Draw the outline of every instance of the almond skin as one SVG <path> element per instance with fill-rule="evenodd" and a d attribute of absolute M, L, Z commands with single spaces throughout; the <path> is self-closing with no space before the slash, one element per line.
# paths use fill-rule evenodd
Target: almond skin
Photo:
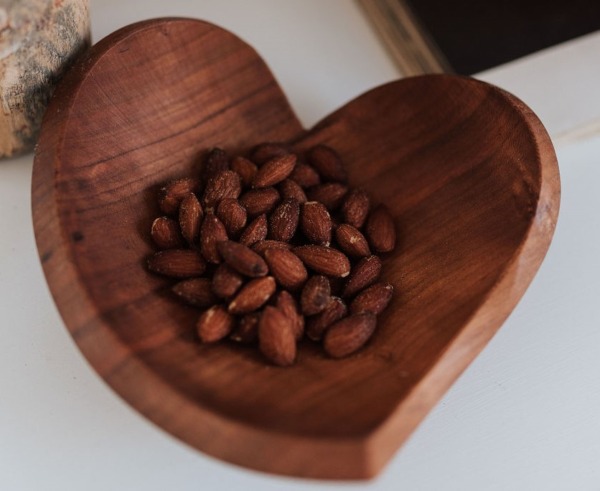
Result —
<path fill-rule="evenodd" d="M 382 265 L 381 261 L 378 257 L 373 255 L 362 259 L 354 266 L 344 288 L 342 295 L 345 298 L 351 297 L 376 281 L 380 276 Z"/>
<path fill-rule="evenodd" d="M 326 181 L 343 182 L 347 182 L 347 175 L 342 160 L 335 150 L 325 145 L 318 145 L 309 150 L 308 157 L 310 163 L 317 171 L 320 175 L 322 179 Z"/>
<path fill-rule="evenodd" d="M 321 203 L 313 201 L 309 201 L 302 205 L 300 224 L 300 228 L 308 240 L 313 243 L 326 246 L 330 244 L 332 232 L 332 222 L 331 217 L 326 207 Z"/>
<path fill-rule="evenodd" d="M 309 338 L 314 341 L 319 341 L 329 326 L 346 316 L 347 312 L 347 307 L 343 300 L 338 297 L 332 297 L 331 300 L 327 306 L 322 312 L 307 319 L 306 326 L 306 333 Z"/>
<path fill-rule="evenodd" d="M 258 328 L 260 317 L 260 313 L 251 313 L 243 316 L 228 338 L 238 343 L 247 344 L 254 343 L 258 338 Z"/>
<path fill-rule="evenodd" d="M 239 239 L 240 243 L 249 247 L 258 242 L 266 239 L 268 230 L 267 219 L 265 213 L 255 218 L 246 228 L 242 233 Z"/>
<path fill-rule="evenodd" d="M 179 225 L 173 218 L 163 217 L 156 218 L 152 224 L 151 231 L 151 236 L 155 244 L 161 249 L 168 249 L 179 248 L 184 245 L 184 241 L 181 235 Z"/>
<path fill-rule="evenodd" d="M 264 257 L 265 251 L 272 248 L 289 250 L 293 247 L 289 243 L 280 241 L 272 240 L 262 240 L 257 242 L 252 246 L 252 250 L 260 255 Z"/>
<path fill-rule="evenodd" d="M 203 204 L 207 210 L 213 210 L 222 199 L 229 198 L 237 199 L 240 195 L 241 191 L 241 182 L 238 174 L 230 170 L 225 170 L 216 174 L 207 181 L 203 196 Z"/>
<path fill-rule="evenodd" d="M 362 313 L 343 318 L 332 325 L 327 330 L 324 337 L 324 347 L 327 354 L 334 358 L 341 358 L 349 355 L 355 352 L 363 346 L 369 339 L 372 335 L 376 327 L 376 317 L 371 313 Z"/>
<path fill-rule="evenodd" d="M 304 317 L 300 314 L 297 302 L 294 298 L 288 291 L 283 290 L 278 293 L 276 303 L 277 308 L 290 320 L 291 324 L 296 340 L 300 340 L 304 333 Z"/>
<path fill-rule="evenodd" d="M 264 305 L 274 293 L 276 288 L 276 282 L 272 276 L 266 276 L 266 277 L 255 279 L 248 282 L 239 292 L 230 303 L 228 307 L 229 312 L 237 315 L 250 313 L 258 309 Z"/>
<path fill-rule="evenodd" d="M 237 292 L 243 283 L 243 277 L 227 265 L 225 264 L 220 264 L 213 274 L 211 287 L 214 294 L 223 299 L 229 299 Z"/>
<path fill-rule="evenodd" d="M 267 265 L 261 256 L 242 244 L 230 240 L 217 243 L 218 250 L 225 263 L 240 274 L 250 277 L 259 277 L 264 276 L 268 273 L 268 269 Z"/>
<path fill-rule="evenodd" d="M 375 315 L 379 315 L 388 305 L 393 295 L 393 286 L 388 283 L 378 282 L 367 288 L 358 294 L 350 305 L 350 311 L 353 313 L 369 312 Z"/>
<path fill-rule="evenodd" d="M 279 142 L 265 142 L 255 147 L 252 152 L 251 156 L 251 160 L 260 166 L 277 157 L 283 156 L 291 152 L 286 144 Z"/>
<path fill-rule="evenodd" d="M 296 356 L 296 339 L 290 322 L 282 312 L 275 307 L 267 306 L 262 313 L 259 323 L 259 347 L 264 356 L 270 361 L 276 365 L 281 366 L 289 366 L 294 363 Z"/>
<path fill-rule="evenodd" d="M 351 225 L 347 224 L 342 224 L 336 228 L 336 239 L 340 249 L 350 257 L 356 258 L 368 256 L 371 254 L 368 243 L 366 239 L 361 232 Z"/>
<path fill-rule="evenodd" d="M 211 343 L 216 342 L 226 337 L 233 329 L 235 322 L 234 317 L 230 315 L 224 307 L 220 305 L 215 305 L 204 312 L 198 320 L 196 327 L 197 333 L 201 341 L 205 343 Z"/>
<path fill-rule="evenodd" d="M 159 208 L 166 214 L 175 214 L 178 210 L 181 200 L 193 192 L 198 190 L 200 183 L 198 179 L 192 178 L 183 178 L 170 181 L 159 192 Z"/>
<path fill-rule="evenodd" d="M 244 193 L 240 198 L 240 203 L 245 207 L 249 217 L 254 217 L 271 211 L 280 200 L 280 195 L 276 188 L 271 187 L 266 188 L 251 190 Z"/>
<path fill-rule="evenodd" d="M 254 163 L 247 159 L 243 157 L 235 157 L 230 165 L 231 170 L 235 172 L 240 176 L 241 182 L 243 187 L 249 187 L 254 179 L 255 176 L 258 170 L 258 168 Z"/>
<path fill-rule="evenodd" d="M 199 253 L 193 250 L 185 249 L 171 249 L 162 251 L 156 253 L 148 259 L 148 269 L 152 272 L 175 278 L 185 278 L 201 276 L 204 272 L 206 268 L 206 263 Z"/>
<path fill-rule="evenodd" d="M 228 240 L 226 229 L 220 220 L 212 213 L 208 213 L 203 220 L 200 230 L 200 248 L 202 255 L 208 262 L 216 264 L 221 263 L 221 257 L 217 248 L 217 243 Z"/>
<path fill-rule="evenodd" d="M 307 198 L 305 193 L 301 186 L 294 181 L 290 179 L 286 179 L 280 183 L 279 188 L 280 193 L 283 199 L 287 199 L 294 198 L 298 203 L 302 204 L 306 202 Z"/>
<path fill-rule="evenodd" d="M 211 280 L 207 278 L 192 278 L 194 279 L 185 280 L 178 283 L 172 287 L 172 290 L 180 299 L 189 304 L 201 308 L 207 308 L 213 305 L 217 302 L 217 298 L 214 294 L 211 287 Z"/>
<path fill-rule="evenodd" d="M 360 229 L 364 224 L 368 215 L 370 207 L 370 201 L 369 197 L 365 191 L 361 189 L 354 189 L 347 194 L 341 208 L 341 212 L 344 222 L 358 229 Z"/>
<path fill-rule="evenodd" d="M 204 214 L 199 201 L 194 193 L 190 193 L 182 200 L 179 209 L 179 223 L 182 235 L 190 245 L 194 244 L 198 239 L 201 224 Z"/>
<path fill-rule="evenodd" d="M 241 205 L 237 199 L 231 198 L 225 198 L 217 205 L 216 215 L 221 221 L 225 227 L 229 237 L 237 237 L 246 225 L 247 217 L 246 209 Z"/>
<path fill-rule="evenodd" d="M 252 187 L 257 188 L 262 188 L 272 186 L 281 182 L 289 176 L 295 167 L 297 159 L 296 155 L 292 154 L 289 154 L 277 157 L 270 160 L 260 167 L 259 168 L 252 183 Z"/>
<path fill-rule="evenodd" d="M 272 248 L 265 250 L 264 257 L 271 273 L 282 287 L 292 291 L 295 291 L 301 288 L 308 278 L 308 273 L 302 261 L 290 250 Z"/>
<path fill-rule="evenodd" d="M 227 154 L 222 148 L 214 148 L 209 151 L 204 160 L 202 171 L 202 176 L 205 182 L 221 172 L 229 169 L 229 159 Z"/>
<path fill-rule="evenodd" d="M 330 211 L 336 210 L 341 204 L 348 190 L 346 185 L 338 183 L 326 183 L 324 184 L 320 184 L 307 189 L 307 198 L 311 201 L 317 201 L 322 203 Z"/>
<path fill-rule="evenodd" d="M 318 273 L 329 276 L 336 277 L 347 277 L 350 273 L 350 262 L 346 255 L 339 251 L 329 247 L 314 245 L 308 245 L 293 248 L 292 250 L 302 261 L 306 266 Z"/>
<path fill-rule="evenodd" d="M 316 275 L 310 278 L 305 284 L 300 297 L 301 310 L 303 314 L 308 316 L 317 314 L 323 311 L 327 306 L 331 300 L 330 290 L 330 286 L 329 282 L 325 276 Z"/>
<path fill-rule="evenodd" d="M 314 168 L 309 165 L 305 163 L 300 162 L 296 164 L 294 169 L 290 175 L 290 179 L 297 183 L 301 187 L 306 189 L 317 185 L 321 183 L 321 179 L 318 173 Z"/>
<path fill-rule="evenodd" d="M 291 240 L 295 233 L 299 222 L 300 206 L 298 202 L 294 199 L 287 199 L 277 206 L 268 219 L 268 235 L 269 239 L 287 242 Z"/>
<path fill-rule="evenodd" d="M 365 230 L 371 246 L 375 252 L 381 253 L 390 252 L 395 248 L 396 240 L 396 232 L 394 222 L 386 206 L 380 205 L 371 212 L 368 218 Z"/>

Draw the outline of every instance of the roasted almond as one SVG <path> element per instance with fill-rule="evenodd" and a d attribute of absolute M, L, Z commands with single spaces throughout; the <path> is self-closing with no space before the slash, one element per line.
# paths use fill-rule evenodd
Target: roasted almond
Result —
<path fill-rule="evenodd" d="M 243 157 L 238 156 L 233 159 L 230 165 L 231 170 L 235 172 L 240 176 L 241 182 L 243 187 L 249 187 L 254 179 L 258 169 L 254 163 L 247 159 Z"/>
<path fill-rule="evenodd" d="M 251 313 L 243 316 L 240 320 L 237 326 L 230 335 L 228 339 L 244 344 L 254 343 L 258 338 L 258 328 L 260 317 L 260 313 Z"/>
<path fill-rule="evenodd" d="M 268 219 L 268 235 L 269 239 L 287 242 L 291 240 L 295 233 L 299 222 L 300 204 L 294 199 L 287 199 L 277 206 Z"/>
<path fill-rule="evenodd" d="M 245 276 L 252 277 L 258 277 L 265 276 L 268 271 L 267 265 L 261 256 L 242 244 L 228 240 L 217 244 L 218 251 L 225 262 L 236 271 Z"/>
<path fill-rule="evenodd" d="M 296 164 L 297 158 L 295 154 L 288 154 L 283 156 L 275 157 L 267 162 L 259 168 L 252 183 L 252 187 L 257 188 L 265 188 L 279 183 L 288 177 Z"/>
<path fill-rule="evenodd" d="M 330 244 L 332 232 L 332 222 L 331 217 L 326 207 L 321 203 L 313 201 L 309 201 L 302 205 L 300 223 L 300 228 L 308 240 L 313 243 L 326 246 Z"/>
<path fill-rule="evenodd" d="M 151 236 L 155 244 L 161 249 L 168 249 L 179 248 L 183 246 L 184 241 L 181 235 L 178 223 L 174 219 L 164 216 L 155 219 L 152 224 L 151 231 Z"/>
<path fill-rule="evenodd" d="M 386 206 L 380 205 L 371 212 L 367 220 L 366 229 L 366 234 L 370 244 L 375 252 L 383 253 L 392 251 L 395 247 L 396 241 L 396 232 L 394 222 Z"/>
<path fill-rule="evenodd" d="M 376 317 L 371 313 L 362 313 L 343 318 L 332 325 L 327 330 L 324 337 L 324 347 L 327 354 L 332 357 L 339 358 L 347 356 L 355 352 L 363 346 L 369 339 L 372 335 L 376 327 Z"/>
<path fill-rule="evenodd" d="M 228 313 L 224 307 L 220 305 L 214 305 L 214 306 L 205 311 L 198 319 L 196 327 L 197 333 L 201 341 L 205 343 L 211 343 L 216 342 L 226 337 L 233 329 L 235 322 L 234 317 Z"/>
<path fill-rule="evenodd" d="M 206 263 L 197 251 L 186 249 L 170 249 L 155 253 L 148 260 L 148 269 L 152 272 L 175 278 L 186 278 L 199 276 L 203 274 L 206 268 Z"/>
<path fill-rule="evenodd" d="M 292 295 L 287 290 L 283 290 L 278 293 L 276 303 L 276 307 L 290 320 L 292 328 L 294 332 L 296 340 L 301 339 L 304 333 L 304 317 L 300 314 L 298 304 Z"/>
<path fill-rule="evenodd" d="M 266 358 L 273 363 L 280 366 L 289 366 L 294 363 L 296 356 L 296 341 L 294 332 L 290 321 L 281 311 L 274 307 L 267 306 L 262 313 L 259 323 L 259 346 L 261 351 Z"/>
<path fill-rule="evenodd" d="M 211 287 L 213 292 L 219 297 L 225 299 L 231 298 L 239 289 L 243 283 L 243 277 L 227 265 L 222 263 L 216 269 L 213 275 Z"/>
<path fill-rule="evenodd" d="M 181 202 L 179 209 L 179 223 L 182 235 L 190 245 L 195 243 L 198 239 L 200 228 L 204 213 L 199 201 L 194 193 L 189 193 Z"/>
<path fill-rule="evenodd" d="M 305 284 L 302 290 L 300 300 L 302 314 L 309 316 L 317 314 L 326 308 L 331 299 L 329 282 L 325 276 L 318 275 L 310 278 Z"/>
<path fill-rule="evenodd" d="M 318 145 L 309 150 L 308 157 L 310 163 L 318 172 L 323 180 L 327 181 L 346 182 L 347 178 L 346 172 L 341 159 L 335 150 L 325 145 Z"/>
<path fill-rule="evenodd" d="M 264 257 L 265 251 L 272 248 L 289 250 L 293 247 L 289 243 L 280 241 L 272 240 L 262 240 L 257 242 L 252 246 L 252 250 L 260 255 Z"/>
<path fill-rule="evenodd" d="M 358 229 L 360 229 L 364 224 L 368 215 L 370 207 L 370 200 L 368 195 L 363 189 L 354 189 L 347 194 L 341 207 L 341 212 L 344 222 Z"/>
<path fill-rule="evenodd" d="M 336 228 L 335 235 L 336 233 L 336 240 L 341 250 L 349 256 L 355 258 L 369 256 L 371 253 L 366 239 L 360 231 L 351 225 L 347 224 L 342 224 Z"/>
<path fill-rule="evenodd" d="M 286 144 L 279 142 L 265 142 L 255 147 L 251 154 L 251 160 L 260 166 L 277 157 L 283 156 L 291 152 Z"/>
<path fill-rule="evenodd" d="M 167 214 L 175 214 L 178 210 L 181 200 L 199 188 L 199 180 L 194 178 L 182 178 L 168 182 L 159 192 L 159 206 L 162 211 Z"/>
<path fill-rule="evenodd" d="M 212 213 L 208 213 L 203 220 L 200 230 L 200 248 L 202 255 L 208 262 L 216 264 L 222 262 L 217 247 L 217 243 L 228 240 L 226 229 L 220 220 Z"/>
<path fill-rule="evenodd" d="M 289 178 L 295 182 L 303 188 L 309 188 L 317 185 L 321 183 L 320 177 L 317 171 L 312 167 L 306 163 L 298 162 L 289 177 Z"/>
<path fill-rule="evenodd" d="M 258 242 L 266 239 L 267 235 L 268 228 L 266 215 L 262 214 L 255 218 L 245 229 L 242 233 L 239 239 L 240 243 L 249 247 Z"/>
<path fill-rule="evenodd" d="M 207 181 L 221 172 L 229 169 L 229 159 L 227 154 L 222 148 L 214 148 L 209 151 L 204 160 L 202 171 L 202 175 L 205 183 Z"/>
<path fill-rule="evenodd" d="M 237 315 L 250 313 L 258 309 L 264 305 L 274 293 L 276 288 L 276 282 L 272 276 L 266 276 L 266 277 L 254 279 L 245 284 L 239 292 L 230 303 L 228 307 L 229 312 Z"/>
<path fill-rule="evenodd" d="M 309 317 L 306 322 L 306 333 L 309 338 L 314 341 L 319 341 L 329 326 L 346 316 L 347 312 L 347 307 L 343 301 L 343 300 L 338 297 L 331 297 L 331 300 L 323 311 L 316 315 Z"/>
<path fill-rule="evenodd" d="M 353 313 L 369 312 L 375 315 L 379 314 L 388 306 L 393 294 L 393 286 L 388 283 L 378 282 L 365 289 L 357 295 L 350 305 L 350 311 Z"/>
<path fill-rule="evenodd" d="M 217 302 L 217 298 L 214 294 L 211 287 L 211 280 L 207 278 L 194 278 L 179 282 L 172 287 L 172 291 L 183 301 L 191 305 L 202 308 L 207 308 L 213 305 Z"/>
<path fill-rule="evenodd" d="M 241 183 L 239 175 L 235 172 L 230 170 L 224 170 L 211 177 L 206 184 L 203 196 L 203 203 L 207 210 L 214 209 L 222 199 L 229 198 L 237 199 L 240 195 L 241 191 Z"/>
<path fill-rule="evenodd" d="M 246 209 L 241 205 L 237 199 L 231 198 L 225 198 L 220 201 L 217 207 L 216 215 L 221 221 L 225 227 L 229 237 L 237 237 L 242 230 L 246 226 L 247 216 Z"/>
<path fill-rule="evenodd" d="M 334 211 L 340 206 L 348 190 L 346 185 L 338 183 L 326 183 L 324 184 L 320 184 L 307 189 L 307 198 L 311 201 L 318 201 L 325 205 L 329 211 Z"/>
<path fill-rule="evenodd" d="M 294 291 L 300 289 L 307 279 L 308 275 L 306 268 L 300 259 L 290 250 L 272 248 L 266 250 L 264 254 L 265 260 L 269 267 L 271 273 L 282 287 Z"/>
<path fill-rule="evenodd" d="M 276 188 L 271 187 L 266 188 L 251 190 L 244 193 L 240 198 L 240 202 L 246 209 L 249 217 L 254 217 L 258 215 L 270 212 L 280 200 L 280 195 Z"/>
<path fill-rule="evenodd" d="M 381 260 L 377 256 L 374 255 L 361 259 L 353 268 L 343 291 L 343 298 L 351 297 L 373 283 L 379 278 L 382 266 Z"/>
<path fill-rule="evenodd" d="M 293 252 L 301 259 L 306 266 L 320 274 L 336 277 L 347 277 L 350 273 L 350 262 L 346 255 L 335 249 L 328 247 L 316 245 L 306 245 L 293 248 Z"/>
<path fill-rule="evenodd" d="M 305 193 L 301 186 L 294 181 L 288 178 L 281 182 L 279 186 L 279 190 L 281 195 L 283 199 L 288 199 L 292 198 L 301 204 L 306 202 L 307 198 Z"/>

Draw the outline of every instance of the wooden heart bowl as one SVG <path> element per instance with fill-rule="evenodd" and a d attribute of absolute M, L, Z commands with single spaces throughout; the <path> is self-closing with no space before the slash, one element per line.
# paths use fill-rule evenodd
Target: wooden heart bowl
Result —
<path fill-rule="evenodd" d="M 60 84 L 47 112 L 35 158 L 33 177 L 33 215 L 38 250 L 49 285 L 71 335 L 94 368 L 115 391 L 154 423 L 203 452 L 240 465 L 264 471 L 313 478 L 359 479 L 374 476 L 501 325 L 523 294 L 543 259 L 553 235 L 559 204 L 559 178 L 555 154 L 548 135 L 535 115 L 522 102 L 498 88 L 469 78 L 440 75 L 404 79 L 375 88 L 348 103 L 307 131 L 300 125 L 280 87 L 257 52 L 232 34 L 206 22 L 183 19 L 158 19 L 127 26 L 96 44 Z M 399 236 L 397 251 L 384 260 L 384 280 L 395 284 L 396 294 L 367 347 L 342 360 L 330 359 L 309 343 L 300 347 L 297 363 L 288 369 L 271 366 L 254 350 L 225 343 L 207 346 L 196 341 L 193 327 L 198 313 L 172 299 L 169 282 L 146 272 L 145 259 L 154 250 L 149 237 L 151 220 L 158 215 L 156 189 L 167 180 L 197 173 L 198 155 L 215 145 L 240 154 L 262 141 L 287 141 L 300 151 L 320 142 L 335 147 L 347 164 L 351 185 L 363 187 L 392 210 Z"/>

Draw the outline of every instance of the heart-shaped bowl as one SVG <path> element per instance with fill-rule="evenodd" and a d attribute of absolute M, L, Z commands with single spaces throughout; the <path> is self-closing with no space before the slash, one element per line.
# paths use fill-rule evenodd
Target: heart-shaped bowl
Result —
<path fill-rule="evenodd" d="M 265 471 L 314 478 L 362 479 L 375 475 L 504 321 L 525 291 L 547 251 L 556 222 L 560 190 L 556 158 L 549 137 L 536 116 L 519 100 L 496 87 L 468 78 L 441 75 L 410 78 L 380 86 L 356 98 L 309 130 L 302 128 L 269 69 L 254 50 L 232 34 L 209 23 L 186 19 L 158 19 L 127 26 L 97 43 L 60 84 L 48 108 L 36 153 L 33 175 L 33 216 L 39 254 L 51 291 L 70 333 L 93 367 L 112 388 L 147 418 L 187 443 L 207 453 L 233 463 Z M 395 285 L 396 293 L 369 345 L 355 355 L 339 360 L 330 359 L 309 343 L 300 347 L 297 363 L 288 369 L 268 366 L 256 352 L 228 344 L 202 345 L 194 339 L 195 310 L 182 306 L 169 295 L 169 282 L 147 273 L 144 260 L 153 250 L 148 231 L 157 213 L 156 188 L 166 180 L 197 173 L 197 156 L 214 145 L 239 153 L 262 141 L 287 141 L 300 151 L 319 142 L 333 146 L 347 163 L 351 185 L 362 186 L 391 209 L 400 238 L 396 251 L 384 260 L 384 279 Z"/>

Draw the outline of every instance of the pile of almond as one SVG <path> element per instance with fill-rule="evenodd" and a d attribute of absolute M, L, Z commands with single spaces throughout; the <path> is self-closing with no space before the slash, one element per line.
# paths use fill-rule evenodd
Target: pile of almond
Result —
<path fill-rule="evenodd" d="M 326 354 L 338 358 L 352 354 L 366 343 L 376 328 L 376 317 L 386 308 L 392 297 L 393 285 L 378 281 L 382 266 L 378 253 L 386 253 L 395 249 L 396 235 L 393 221 L 385 206 L 372 206 L 366 191 L 348 188 L 346 172 L 338 154 L 327 146 L 319 145 L 310 149 L 303 159 L 281 143 L 264 143 L 254 148 L 249 157 L 229 157 L 225 151 L 215 148 L 205 158 L 200 176 L 177 179 L 166 184 L 160 191 L 159 206 L 164 215 L 154 219 L 150 235 L 160 251 L 148 258 L 149 271 L 181 280 L 171 288 L 175 295 L 185 302 L 202 310 L 196 326 L 199 339 L 206 344 L 227 338 L 238 343 L 257 344 L 263 355 L 274 364 L 285 366 L 294 364 L 298 342 L 305 336 L 314 341 L 322 341 Z"/>

